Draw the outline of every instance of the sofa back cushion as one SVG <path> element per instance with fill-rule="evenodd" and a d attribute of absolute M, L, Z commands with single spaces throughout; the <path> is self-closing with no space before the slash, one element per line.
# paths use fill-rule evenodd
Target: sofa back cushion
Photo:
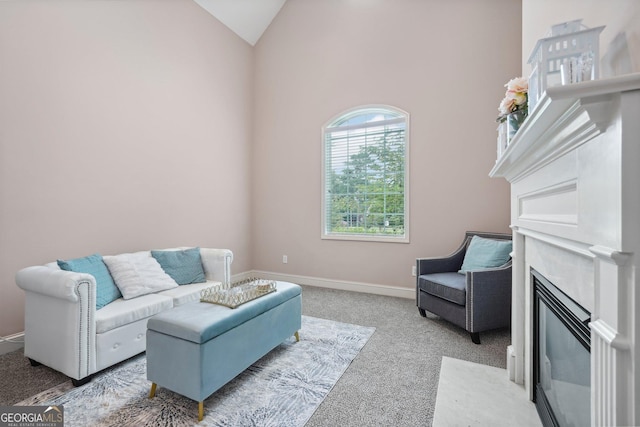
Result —
<path fill-rule="evenodd" d="M 95 278 L 97 287 L 96 292 L 96 309 L 98 310 L 106 305 L 122 296 L 120 291 L 115 284 L 101 255 L 96 253 L 92 255 L 85 257 L 68 260 L 58 260 L 57 263 L 62 270 L 91 274 Z"/>
<path fill-rule="evenodd" d="M 152 250 L 151 254 L 159 263 L 165 272 L 175 280 L 180 285 L 196 283 L 201 283 L 206 281 L 204 270 L 202 265 L 199 246 L 194 248 L 179 250 L 170 250 L 160 251 Z"/>
<path fill-rule="evenodd" d="M 177 287 L 178 285 L 162 268 L 156 259 L 152 257 L 149 251 L 128 253 L 112 256 L 104 256 L 103 259 L 109 270 L 117 287 L 121 292 L 124 299 L 128 299 Z"/>

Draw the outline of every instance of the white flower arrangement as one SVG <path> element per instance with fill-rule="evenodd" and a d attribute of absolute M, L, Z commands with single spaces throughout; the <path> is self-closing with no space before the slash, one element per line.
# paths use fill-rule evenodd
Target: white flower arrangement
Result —
<path fill-rule="evenodd" d="M 497 120 L 500 124 L 507 120 L 507 116 L 512 113 L 518 111 L 524 111 L 525 117 L 528 112 L 528 79 L 524 77 L 518 77 L 510 80 L 505 86 L 507 89 L 505 97 L 501 102 L 498 109 L 499 113 Z"/>

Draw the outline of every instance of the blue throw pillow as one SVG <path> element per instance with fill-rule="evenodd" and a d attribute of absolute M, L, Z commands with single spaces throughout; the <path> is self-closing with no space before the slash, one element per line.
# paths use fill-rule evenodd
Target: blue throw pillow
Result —
<path fill-rule="evenodd" d="M 156 259 L 166 273 L 170 276 L 180 285 L 206 282 L 206 277 L 202 265 L 200 253 L 200 247 L 190 249 L 173 251 L 151 251 L 152 256 Z"/>
<path fill-rule="evenodd" d="M 95 278 L 97 287 L 96 292 L 96 309 L 99 309 L 122 296 L 120 291 L 115 284 L 100 254 L 94 254 L 86 257 L 69 260 L 58 260 L 57 263 L 62 270 L 91 274 Z"/>
<path fill-rule="evenodd" d="M 505 264 L 510 258 L 510 253 L 512 250 L 512 241 L 508 240 L 500 240 L 483 238 L 478 236 L 473 236 L 471 241 L 466 251 L 464 260 L 461 268 L 458 272 L 463 274 L 467 271 L 481 270 L 485 269 L 498 267 Z"/>

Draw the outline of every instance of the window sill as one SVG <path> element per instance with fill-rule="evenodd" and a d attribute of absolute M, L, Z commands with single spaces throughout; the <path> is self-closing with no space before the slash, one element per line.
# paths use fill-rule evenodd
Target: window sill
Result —
<path fill-rule="evenodd" d="M 370 242 L 389 243 L 410 243 L 409 237 L 405 236 L 400 236 L 396 237 L 388 236 L 370 235 L 348 234 L 322 234 L 321 237 L 322 240 L 333 240 L 356 241 Z"/>

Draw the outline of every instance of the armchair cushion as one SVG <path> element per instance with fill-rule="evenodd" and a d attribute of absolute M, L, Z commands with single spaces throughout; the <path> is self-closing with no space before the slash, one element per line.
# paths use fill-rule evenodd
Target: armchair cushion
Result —
<path fill-rule="evenodd" d="M 459 272 L 463 274 L 467 271 L 481 270 L 498 267 L 503 265 L 509 261 L 513 243 L 509 240 L 499 240 L 483 238 L 478 236 L 473 236 L 468 248 L 467 248 L 462 266 Z"/>
<path fill-rule="evenodd" d="M 419 279 L 419 286 L 420 290 L 443 299 L 462 306 L 466 305 L 466 276 L 454 272 L 438 273 L 422 275 Z"/>
<path fill-rule="evenodd" d="M 98 310 L 110 303 L 121 297 L 121 293 L 115 284 L 100 254 L 94 254 L 86 257 L 67 260 L 58 260 L 57 263 L 62 270 L 91 274 L 95 279 L 96 283 L 96 309 Z"/>

